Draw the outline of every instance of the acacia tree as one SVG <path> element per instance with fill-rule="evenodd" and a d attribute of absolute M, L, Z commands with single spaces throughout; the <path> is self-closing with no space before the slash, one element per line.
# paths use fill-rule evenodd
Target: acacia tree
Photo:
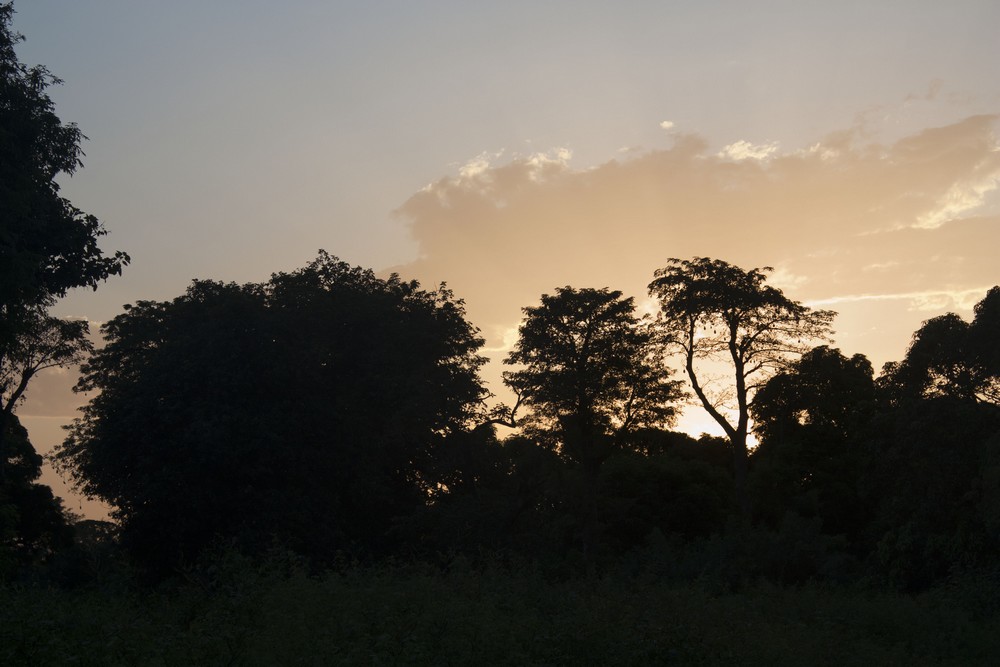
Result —
<path fill-rule="evenodd" d="M 747 441 L 750 425 L 750 404 L 756 391 L 769 376 L 809 349 L 811 341 L 828 338 L 834 311 L 813 310 L 785 296 L 780 289 L 765 284 L 770 267 L 746 270 L 717 259 L 697 257 L 691 260 L 669 259 L 667 266 L 656 271 L 648 291 L 661 302 L 658 323 L 664 342 L 682 356 L 685 370 L 692 389 L 701 405 L 725 432 L 733 448 L 736 497 L 744 520 L 750 519 L 750 503 L 747 491 L 748 448 Z"/>

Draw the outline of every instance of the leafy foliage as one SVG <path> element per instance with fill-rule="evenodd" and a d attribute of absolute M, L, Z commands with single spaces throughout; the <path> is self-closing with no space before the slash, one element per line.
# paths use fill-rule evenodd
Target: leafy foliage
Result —
<path fill-rule="evenodd" d="M 0 484 L 0 581 L 24 566 L 41 563 L 55 551 L 68 547 L 72 540 L 72 531 L 67 523 L 61 501 L 55 497 L 48 486 L 36 483 L 41 474 L 42 457 L 37 454 L 29 441 L 27 432 L 15 417 L 11 417 L 7 426 L 5 458 L 5 475 Z"/>
<path fill-rule="evenodd" d="M 265 284 L 238 285 L 199 281 L 172 302 L 139 302 L 101 328 L 108 342 L 84 365 L 80 390 L 99 391 L 73 426 L 57 457 L 85 492 L 111 502 L 127 543 L 141 563 L 162 569 L 191 558 L 220 535 L 238 540 L 257 553 L 276 539 L 309 556 L 328 559 L 339 549 L 383 549 L 392 520 L 426 501 L 436 456 L 448 435 L 466 429 L 481 412 L 485 392 L 478 377 L 482 339 L 465 320 L 462 303 L 443 287 L 429 292 L 393 276 L 385 280 L 324 254 L 305 268 L 289 274 L 276 274 Z"/>
<path fill-rule="evenodd" d="M 65 522 L 51 491 L 25 478 L 15 462 L 34 459 L 34 451 L 14 413 L 34 375 L 43 369 L 77 364 L 91 351 L 87 322 L 62 320 L 49 316 L 48 308 L 71 288 L 85 286 L 94 287 L 111 275 L 119 274 L 130 258 L 122 251 L 106 257 L 97 242 L 106 232 L 96 217 L 82 212 L 60 195 L 56 177 L 71 174 L 81 165 L 83 135 L 75 125 L 61 123 L 46 89 L 60 82 L 42 66 L 28 67 L 19 61 L 14 48 L 23 38 L 12 29 L 13 4 L 0 4 L 0 492 L 6 530 L 14 526 L 12 535 L 4 535 L 3 548 L 12 544 L 16 550 L 38 551 L 36 543 Z"/>
<path fill-rule="evenodd" d="M 61 83 L 42 66 L 28 67 L 18 61 L 14 46 L 23 38 L 12 30 L 13 4 L 0 5 L 0 199 L 3 203 L 3 221 L 0 230 L 0 314 L 9 319 L 21 305 L 48 304 L 52 298 L 64 295 L 68 289 L 81 286 L 94 286 L 111 275 L 118 274 L 130 259 L 122 251 L 106 257 L 96 243 L 106 232 L 96 217 L 82 212 L 61 196 L 55 178 L 61 174 L 71 174 L 80 166 L 82 133 L 75 125 L 61 122 L 46 91 L 51 85 Z"/>
<path fill-rule="evenodd" d="M 871 363 L 861 354 L 847 358 L 838 350 L 822 346 L 809 351 L 783 371 L 772 377 L 757 393 L 751 406 L 759 445 L 752 455 L 754 492 L 757 514 L 774 527 L 778 526 L 787 511 L 795 512 L 804 517 L 820 517 L 827 533 L 857 536 L 864 523 L 866 513 L 857 488 L 862 464 L 858 434 L 871 418 L 875 407 L 875 387 Z"/>
<path fill-rule="evenodd" d="M 543 440 L 554 440 L 566 456 L 584 463 L 601 460 L 609 454 L 613 445 L 622 446 L 628 434 L 638 428 L 669 425 L 675 414 L 674 404 L 680 397 L 679 383 L 667 379 L 670 372 L 664 362 L 662 347 L 658 345 L 652 329 L 634 314 L 634 300 L 617 291 L 562 287 L 554 295 L 542 294 L 540 306 L 524 308 L 525 319 L 519 330 L 519 339 L 504 363 L 524 365 L 522 369 L 505 373 L 505 382 L 516 391 L 531 413 L 523 423 L 527 433 Z"/>
<path fill-rule="evenodd" d="M 768 375 L 785 367 L 790 360 L 808 349 L 810 340 L 827 337 L 834 314 L 830 311 L 815 311 L 786 297 L 780 290 L 764 283 L 770 268 L 744 270 L 720 260 L 701 257 L 690 260 L 670 259 L 667 266 L 656 271 L 648 291 L 661 302 L 659 323 L 665 342 L 681 355 L 691 387 L 704 408 L 723 429 L 733 445 L 736 491 L 745 518 L 749 519 L 749 500 L 746 489 L 750 403 L 757 388 Z M 722 392 L 712 392 L 706 369 L 698 366 L 703 361 L 726 364 L 730 382 Z M 735 412 L 734 419 L 727 416 L 728 409 Z"/>
<path fill-rule="evenodd" d="M 1000 333 L 1000 287 L 993 287 L 975 307 L 975 317 L 969 324 L 952 312 L 926 321 L 914 335 L 904 360 L 897 364 L 890 364 L 883 370 L 882 387 L 898 399 L 908 396 L 952 396 L 960 399 L 980 401 L 1000 407 Z"/>

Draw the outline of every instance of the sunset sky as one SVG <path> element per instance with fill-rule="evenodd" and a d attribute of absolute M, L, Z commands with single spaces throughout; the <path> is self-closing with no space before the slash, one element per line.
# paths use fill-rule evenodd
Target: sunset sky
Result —
<path fill-rule="evenodd" d="M 669 257 L 710 256 L 749 267 L 775 266 L 772 280 L 796 300 L 839 311 L 835 344 L 848 354 L 864 352 L 876 367 L 902 356 L 913 331 L 929 318 L 951 310 L 970 318 L 972 305 L 1000 280 L 997 257 L 1000 246 L 1000 2 L 983 1 L 565 2 L 433 2 L 18 0 L 13 25 L 28 38 L 17 51 L 26 64 L 43 64 L 66 82 L 51 91 L 59 115 L 86 133 L 84 168 L 64 183 L 64 195 L 106 224 L 105 250 L 126 249 L 134 260 L 124 275 L 94 291 L 77 291 L 57 306 L 57 315 L 88 317 L 96 326 L 136 299 L 173 299 L 195 278 L 263 282 L 272 272 L 302 267 L 321 247 L 353 264 L 399 273 L 431 287 L 443 279 L 462 298 L 496 360 L 512 345 L 522 308 L 559 286 L 619 288 L 648 308 L 645 286 Z M 19 413 L 39 451 L 49 451 L 83 399 L 70 393 L 71 372 L 38 377 Z M 696 433 L 709 426 L 692 410 L 681 426 Z M 499 393 L 499 362 L 484 374 Z M 93 507 L 73 497 L 69 509 L 97 514 Z M 49 472 L 44 480 L 63 494 L 65 487 Z"/>

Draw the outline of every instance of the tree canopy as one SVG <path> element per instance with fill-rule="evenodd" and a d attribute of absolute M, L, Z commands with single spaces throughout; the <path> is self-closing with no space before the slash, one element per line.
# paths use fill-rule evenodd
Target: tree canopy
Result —
<path fill-rule="evenodd" d="M 61 122 L 46 89 L 61 82 L 42 66 L 29 67 L 19 61 L 14 47 L 24 38 L 12 29 L 13 4 L 0 4 L 0 493 L 29 504 L 17 509 L 26 513 L 40 491 L 19 484 L 9 461 L 31 445 L 14 414 L 33 377 L 43 369 L 77 364 L 91 349 L 87 321 L 60 320 L 49 315 L 48 309 L 71 288 L 86 286 L 96 288 L 99 282 L 121 271 L 130 259 L 123 251 L 106 256 L 97 243 L 106 232 L 97 217 L 82 212 L 61 196 L 57 177 L 73 174 L 81 165 L 83 133 L 74 125 Z M 31 541 L 29 525 L 23 521 L 17 524 L 23 532 L 17 539 Z"/>
<path fill-rule="evenodd" d="M 663 351 L 649 325 L 636 317 L 633 297 L 624 298 L 619 290 L 560 287 L 553 295 L 542 294 L 540 306 L 523 308 L 525 318 L 519 329 L 518 342 L 503 363 L 524 367 L 505 374 L 505 383 L 519 393 L 522 403 L 531 410 L 523 425 L 537 437 L 551 436 L 568 457 L 587 463 L 607 455 L 599 450 L 615 444 L 621 446 L 630 432 L 642 427 L 662 427 L 672 423 L 675 413 L 674 403 L 681 397 L 679 383 L 668 379 L 670 371 L 665 365 Z"/>
<path fill-rule="evenodd" d="M 1000 332 L 1000 287 L 995 286 L 975 305 L 973 322 L 967 322 L 953 312 L 925 321 L 914 335 L 903 362 L 888 364 L 883 373 L 882 386 L 892 390 L 897 398 L 905 396 L 948 396 L 1000 406 L 1000 347 L 997 343 Z"/>
<path fill-rule="evenodd" d="M 659 323 L 665 342 L 683 357 L 684 367 L 692 389 L 703 407 L 722 428 L 733 445 L 735 480 L 738 498 L 745 515 L 749 517 L 749 500 L 746 489 L 750 403 L 756 390 L 768 376 L 808 349 L 811 341 L 828 336 L 834 312 L 822 310 L 815 311 L 785 296 L 779 288 L 765 284 L 770 267 L 745 270 L 718 259 L 697 257 L 691 260 L 670 259 L 667 266 L 656 271 L 648 291 L 660 301 Z M 716 390 L 712 388 L 713 371 L 699 364 L 706 361 L 725 365 L 727 378 L 723 388 Z"/>
<path fill-rule="evenodd" d="M 251 550 L 265 547 L 276 538 L 306 555 L 328 559 L 339 549 L 383 549 L 393 520 L 426 502 L 438 451 L 450 434 L 463 431 L 482 415 L 485 393 L 478 376 L 482 340 L 465 319 L 463 305 L 446 289 L 424 290 L 395 276 L 385 279 L 324 254 L 298 272 L 275 274 L 267 283 L 241 285 L 198 281 L 172 302 L 137 302 L 101 328 L 108 343 L 84 365 L 79 390 L 98 391 L 73 426 L 57 457 L 86 493 L 111 502 L 132 552 L 148 567 L 171 567 L 220 536 L 239 540 Z"/>
<path fill-rule="evenodd" d="M 47 88 L 61 82 L 42 66 L 28 67 L 17 60 L 15 46 L 23 38 L 12 29 L 13 5 L 9 3 L 0 5 L 0 200 L 3 210 L 0 232 L 0 312 L 6 321 L 18 306 L 40 304 L 49 305 L 51 299 L 64 295 L 71 287 L 94 286 L 111 275 L 118 274 L 129 261 L 128 254 L 119 251 L 107 257 L 98 245 L 98 239 L 107 232 L 95 216 L 82 212 L 60 195 L 57 176 L 73 174 L 81 165 L 83 134 L 75 124 L 64 124 L 57 116 Z"/>
<path fill-rule="evenodd" d="M 756 394 L 751 405 L 758 445 L 752 456 L 756 515 L 773 526 L 779 525 L 787 512 L 796 512 L 805 517 L 818 517 L 830 533 L 857 536 L 864 521 L 865 510 L 860 499 L 857 482 L 862 470 L 862 450 L 859 434 L 874 414 L 876 396 L 872 365 L 864 355 L 856 354 L 849 358 L 836 349 L 821 345 L 811 350 L 769 379 Z"/>
<path fill-rule="evenodd" d="M 49 487 L 37 482 L 41 474 L 42 457 L 38 455 L 28 438 L 27 431 L 13 415 L 7 421 L 6 448 L 4 464 L 6 473 L 0 488 L 0 579 L 15 566 L 41 561 L 58 549 L 66 547 L 71 543 L 72 531 L 67 523 L 62 504 Z"/>

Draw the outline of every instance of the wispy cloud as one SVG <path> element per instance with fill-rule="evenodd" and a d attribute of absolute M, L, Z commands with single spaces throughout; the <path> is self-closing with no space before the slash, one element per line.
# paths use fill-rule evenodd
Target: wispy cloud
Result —
<path fill-rule="evenodd" d="M 978 209 L 985 201 L 988 194 L 996 190 L 1000 184 L 1000 153 L 997 153 L 995 159 L 984 160 L 983 170 L 987 173 L 976 174 L 973 179 L 952 184 L 936 204 L 935 208 L 918 217 L 914 227 L 932 229 L 962 217 L 966 213 Z"/>
<path fill-rule="evenodd" d="M 823 308 L 845 304 L 862 302 L 883 301 L 900 301 L 909 302 L 912 309 L 923 311 L 939 311 L 952 309 L 966 311 L 971 311 L 976 303 L 983 298 L 986 293 L 993 285 L 984 284 L 973 288 L 967 288 L 948 290 L 930 290 L 915 292 L 889 293 L 876 293 L 845 295 L 836 296 L 806 302 L 810 307 Z"/>

